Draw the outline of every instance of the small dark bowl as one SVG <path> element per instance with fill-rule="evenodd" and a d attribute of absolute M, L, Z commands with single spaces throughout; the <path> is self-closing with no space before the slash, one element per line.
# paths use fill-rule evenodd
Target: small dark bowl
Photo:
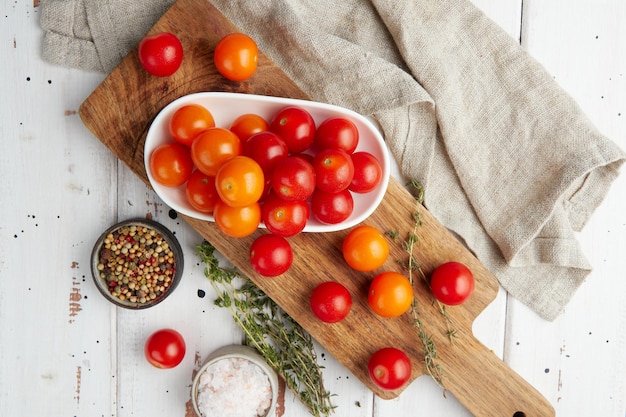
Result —
<path fill-rule="evenodd" d="M 107 300 L 120 307 L 136 310 L 148 308 L 160 303 L 171 294 L 180 282 L 184 267 L 183 253 L 180 244 L 172 232 L 159 223 L 143 218 L 138 218 L 121 222 L 110 227 L 99 237 L 94 246 L 91 256 L 91 266 L 93 281 L 100 292 Z M 132 233 L 133 227 L 140 227 L 153 230 L 162 237 L 167 246 L 154 243 L 150 246 L 142 246 L 139 241 L 135 242 L 133 236 L 129 238 L 131 244 L 136 243 L 146 251 L 159 247 L 172 252 L 173 264 L 165 263 L 160 265 L 163 276 L 167 275 L 170 279 L 169 284 L 163 291 L 158 290 L 152 294 L 152 299 L 149 290 L 133 289 L 122 299 L 113 291 L 117 288 L 136 286 L 131 284 L 135 283 L 134 277 L 128 275 L 122 276 L 115 276 L 108 261 L 99 266 L 102 256 L 107 260 L 123 256 L 127 257 L 129 270 L 138 271 L 143 271 L 146 260 L 140 257 L 129 259 L 132 255 L 128 252 L 126 255 L 116 254 L 108 248 L 105 241 L 109 234 L 128 229 Z M 120 279 L 126 278 L 129 282 L 119 282 L 114 276 Z M 140 301 L 142 297 L 148 298 L 144 301 Z M 164 281 L 160 281 L 160 287 Z"/>

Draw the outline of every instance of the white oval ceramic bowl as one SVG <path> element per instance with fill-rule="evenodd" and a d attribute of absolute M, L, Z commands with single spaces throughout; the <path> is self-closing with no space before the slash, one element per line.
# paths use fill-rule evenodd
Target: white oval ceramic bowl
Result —
<path fill-rule="evenodd" d="M 198 417 L 203 417 L 198 405 L 198 390 L 202 373 L 218 361 L 230 358 L 236 358 L 245 359 L 253 363 L 258 366 L 267 374 L 272 392 L 271 404 L 265 416 L 271 416 L 275 415 L 279 386 L 277 373 L 270 367 L 261 354 L 253 348 L 243 345 L 229 345 L 218 349 L 210 354 L 207 358 L 205 362 L 195 375 L 192 385 L 191 394 L 192 403 L 195 411 Z"/>
<path fill-rule="evenodd" d="M 249 113 L 260 115 L 269 122 L 274 114 L 284 107 L 292 105 L 299 106 L 309 111 L 318 126 L 323 120 L 332 117 L 344 117 L 354 122 L 359 131 L 359 143 L 355 152 L 362 151 L 371 152 L 378 160 L 384 173 L 381 182 L 372 192 L 362 194 L 352 193 L 354 201 L 354 210 L 349 218 L 338 224 L 324 224 L 311 217 L 304 229 L 305 232 L 330 232 L 350 228 L 364 220 L 373 213 L 382 200 L 387 189 L 390 173 L 390 159 L 387 147 L 381 134 L 369 120 L 355 112 L 338 106 L 303 100 L 236 93 L 214 92 L 203 92 L 187 95 L 175 100 L 162 109 L 155 118 L 147 134 L 144 150 L 144 161 L 148 178 L 157 195 L 169 206 L 180 213 L 200 220 L 215 221 L 211 215 L 197 211 L 187 202 L 184 185 L 177 187 L 166 187 L 156 182 L 150 173 L 149 161 L 152 151 L 160 145 L 172 141 L 168 126 L 170 118 L 177 109 L 188 104 L 198 104 L 207 108 L 213 115 L 216 126 L 228 128 L 238 116 Z"/>

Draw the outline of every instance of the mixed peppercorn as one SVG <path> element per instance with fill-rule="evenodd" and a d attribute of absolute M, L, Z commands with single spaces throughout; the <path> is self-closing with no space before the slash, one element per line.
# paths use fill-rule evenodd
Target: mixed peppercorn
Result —
<path fill-rule="evenodd" d="M 163 296 L 171 286 L 176 270 L 174 253 L 166 239 L 158 232 L 150 227 L 139 225 L 128 225 L 111 232 L 105 238 L 100 250 L 97 268 L 100 279 L 104 280 L 112 296 L 122 301 L 140 304 L 149 303 Z"/>

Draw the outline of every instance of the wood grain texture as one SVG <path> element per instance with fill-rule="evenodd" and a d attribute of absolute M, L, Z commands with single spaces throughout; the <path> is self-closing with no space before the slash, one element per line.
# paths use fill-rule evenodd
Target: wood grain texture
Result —
<path fill-rule="evenodd" d="M 408 314 L 396 319 L 382 319 L 369 312 L 366 297 L 368 284 L 375 273 L 364 274 L 349 269 L 341 257 L 341 242 L 347 231 L 323 234 L 304 233 L 290 239 L 295 255 L 294 265 L 286 275 L 271 279 L 260 277 L 250 267 L 247 254 L 250 242 L 263 231 L 242 239 L 227 238 L 211 223 L 185 217 L 186 221 L 299 322 L 321 344 L 381 398 L 394 398 L 403 391 L 382 391 L 372 384 L 367 374 L 367 360 L 374 351 L 385 346 L 395 346 L 407 352 L 413 361 L 413 380 L 423 373 L 422 351 Z M 261 53 L 257 73 L 247 82 L 236 83 L 226 80 L 217 73 L 212 64 L 213 47 L 222 36 L 238 30 L 206 0 L 178 0 L 150 32 L 170 31 L 178 34 L 185 49 L 185 58 L 179 72 L 168 78 L 151 77 L 142 69 L 133 50 L 123 61 L 81 105 L 79 114 L 86 126 L 143 181 L 148 183 L 143 160 L 143 147 L 147 131 L 154 116 L 166 105 L 180 96 L 201 91 L 225 91 L 308 99 L 307 95 L 267 57 Z M 447 327 L 423 281 L 418 280 L 415 287 L 427 333 L 436 342 L 440 362 L 444 368 L 446 387 L 476 416 L 510 416 L 522 411 L 526 417 L 555 415 L 552 407 L 540 394 L 473 337 L 471 328 L 473 320 L 496 296 L 498 285 L 494 276 L 392 177 L 386 196 L 378 209 L 366 222 L 383 231 L 394 229 L 405 235 L 413 226 L 412 213 L 418 210 L 423 221 L 415 254 L 427 276 L 438 264 L 451 260 L 463 262 L 471 268 L 476 278 L 476 291 L 466 304 L 448 309 L 448 314 L 460 337 L 451 344 L 446 337 Z M 322 323 L 313 317 L 308 308 L 308 295 L 317 284 L 330 279 L 342 281 L 354 296 L 353 309 L 346 320 L 332 325 Z M 407 257 L 401 247 L 393 242 L 390 258 L 382 269 L 401 270 L 395 260 Z"/>

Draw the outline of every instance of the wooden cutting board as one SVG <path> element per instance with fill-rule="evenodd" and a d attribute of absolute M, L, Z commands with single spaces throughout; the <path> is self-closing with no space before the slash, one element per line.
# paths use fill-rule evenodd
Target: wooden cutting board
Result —
<path fill-rule="evenodd" d="M 404 272 L 395 260 L 406 260 L 406 254 L 397 242 L 390 241 L 390 258 L 380 271 L 361 273 L 351 270 L 344 262 L 340 251 L 342 240 L 348 231 L 320 234 L 303 233 L 290 239 L 296 257 L 291 269 L 283 277 L 265 278 L 257 275 L 250 266 L 247 255 L 250 244 L 262 231 L 243 239 L 227 238 L 211 223 L 182 216 L 185 220 L 294 318 L 322 345 L 378 396 L 388 399 L 398 396 L 402 390 L 382 391 L 371 383 L 367 371 L 368 357 L 379 348 L 393 346 L 402 349 L 412 358 L 413 372 L 411 381 L 424 373 L 423 351 L 409 313 L 394 319 L 380 318 L 371 313 L 367 304 L 367 290 L 370 279 L 383 269 Z M 136 47 L 84 102 L 79 109 L 80 116 L 87 127 L 144 182 L 148 183 L 143 161 L 143 148 L 146 134 L 152 120 L 163 107 L 180 96 L 200 91 L 224 91 L 307 99 L 307 95 L 267 57 L 261 53 L 257 72 L 250 80 L 240 83 L 230 82 L 219 75 L 212 64 L 212 54 L 217 41 L 226 34 L 239 30 L 206 0 L 178 0 L 149 33 L 167 31 L 177 34 L 183 43 L 185 55 L 181 68 L 170 78 L 159 78 L 148 75 L 139 65 Z M 397 230 L 404 238 L 413 227 L 412 213 L 419 211 L 423 224 L 418 230 L 419 240 L 414 253 L 427 276 L 438 264 L 453 260 L 466 264 L 473 271 L 476 281 L 476 291 L 464 305 L 447 308 L 447 314 L 458 335 L 451 343 L 446 334 L 448 328 L 423 280 L 417 279 L 415 288 L 425 329 L 437 347 L 438 361 L 443 368 L 445 387 L 477 417 L 525 417 L 554 416 L 554 409 L 541 395 L 472 335 L 472 321 L 496 296 L 498 284 L 494 276 L 392 177 L 382 204 L 366 222 L 382 231 Z M 316 285 L 327 280 L 339 280 L 352 292 L 354 301 L 352 312 L 344 321 L 334 324 L 321 323 L 308 309 L 308 296 Z"/>

